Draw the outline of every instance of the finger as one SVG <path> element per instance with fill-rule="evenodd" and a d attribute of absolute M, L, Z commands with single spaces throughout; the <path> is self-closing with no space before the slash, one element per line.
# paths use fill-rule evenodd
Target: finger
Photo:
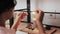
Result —
<path fill-rule="evenodd" d="M 19 16 L 23 13 L 21 12 L 17 15 Z"/>
<path fill-rule="evenodd" d="M 23 19 L 26 15 L 27 17 L 27 14 L 23 12 L 23 14 L 22 12 L 19 16 L 19 18 Z"/>
<path fill-rule="evenodd" d="M 41 13 L 41 10 L 36 10 L 36 13 L 39 14 Z"/>
<path fill-rule="evenodd" d="M 39 13 L 39 10 L 36 10 L 36 13 Z"/>
<path fill-rule="evenodd" d="M 22 12 L 17 15 L 19 16 L 24 13 L 27 15 L 29 14 L 26 12 Z"/>

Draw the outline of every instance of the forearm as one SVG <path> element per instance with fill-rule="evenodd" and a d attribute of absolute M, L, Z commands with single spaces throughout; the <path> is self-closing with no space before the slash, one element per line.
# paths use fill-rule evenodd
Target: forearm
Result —
<path fill-rule="evenodd" d="M 12 25 L 11 29 L 13 29 L 17 30 L 18 26 L 21 22 L 22 21 L 21 17 L 16 18 L 17 21 Z"/>
<path fill-rule="evenodd" d="M 39 34 L 45 34 L 45 33 L 42 23 L 38 20 L 35 22 L 38 28 L 39 32 Z"/>
<path fill-rule="evenodd" d="M 21 22 L 21 20 L 17 20 L 19 21 L 15 22 L 11 28 L 12 29 L 13 29 L 17 30 L 18 26 Z"/>

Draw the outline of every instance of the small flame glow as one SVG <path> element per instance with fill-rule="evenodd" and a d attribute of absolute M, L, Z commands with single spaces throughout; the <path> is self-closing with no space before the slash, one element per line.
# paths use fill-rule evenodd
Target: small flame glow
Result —
<path fill-rule="evenodd" d="M 32 12 L 32 14 L 36 14 L 36 12 Z"/>
<path fill-rule="evenodd" d="M 34 18 L 31 19 L 35 21 L 37 20 L 34 16 Z"/>

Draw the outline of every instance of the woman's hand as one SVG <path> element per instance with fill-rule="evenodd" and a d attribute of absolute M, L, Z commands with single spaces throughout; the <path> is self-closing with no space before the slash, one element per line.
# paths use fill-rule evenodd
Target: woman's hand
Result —
<path fill-rule="evenodd" d="M 14 23 L 11 29 L 13 29 L 17 30 L 18 26 L 21 22 L 23 18 L 26 18 L 24 17 L 28 15 L 29 14 L 22 12 L 24 13 L 21 13 L 17 16 L 19 17 L 16 23 Z"/>

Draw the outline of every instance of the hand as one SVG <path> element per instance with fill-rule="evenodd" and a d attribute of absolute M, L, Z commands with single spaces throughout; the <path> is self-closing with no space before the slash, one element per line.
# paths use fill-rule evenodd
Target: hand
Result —
<path fill-rule="evenodd" d="M 19 14 L 18 13 L 19 19 L 22 19 L 29 14 L 23 12 Z"/>
<path fill-rule="evenodd" d="M 24 17 L 28 15 L 29 14 L 22 12 L 24 13 L 21 13 L 17 16 L 19 17 L 16 23 L 13 24 L 12 29 L 15 29 L 16 30 L 18 26 L 21 22 Z"/>
<path fill-rule="evenodd" d="M 35 21 L 40 19 L 41 11 L 42 10 L 36 10 L 35 12 L 35 16 L 33 18 L 34 22 Z"/>

